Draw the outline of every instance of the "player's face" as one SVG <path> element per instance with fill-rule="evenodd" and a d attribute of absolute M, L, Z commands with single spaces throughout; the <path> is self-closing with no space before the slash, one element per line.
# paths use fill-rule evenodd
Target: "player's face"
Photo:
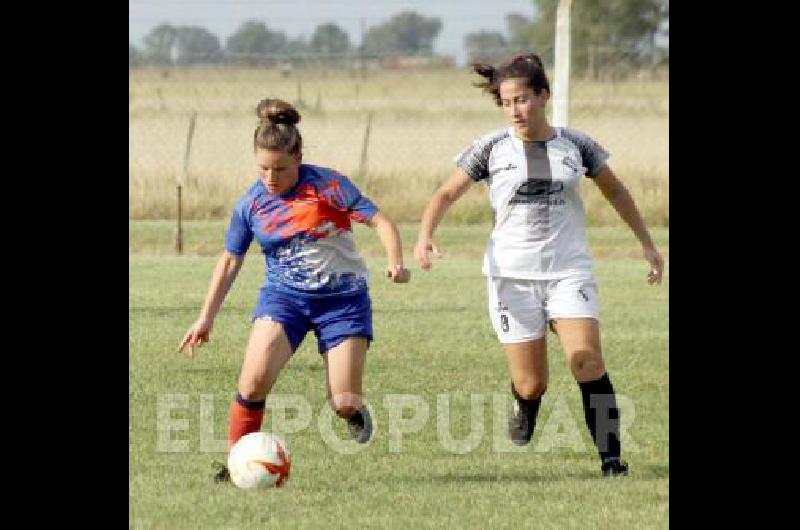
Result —
<path fill-rule="evenodd" d="M 543 89 L 537 97 L 534 92 L 526 83 L 525 79 L 511 78 L 501 82 L 499 90 L 501 106 L 520 137 L 525 138 L 531 136 L 536 129 L 541 126 L 542 122 L 545 118 L 545 106 L 550 94 Z"/>
<path fill-rule="evenodd" d="M 290 190 L 298 180 L 299 176 L 299 168 L 301 161 L 301 153 L 291 154 L 282 151 L 257 148 L 255 155 L 258 175 L 264 185 L 271 194 L 282 194 Z"/>

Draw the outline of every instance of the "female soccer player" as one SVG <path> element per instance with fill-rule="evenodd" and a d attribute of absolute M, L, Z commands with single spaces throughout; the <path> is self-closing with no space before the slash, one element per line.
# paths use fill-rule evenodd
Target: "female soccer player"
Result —
<path fill-rule="evenodd" d="M 355 249 L 351 228 L 352 220 L 375 228 L 386 250 L 388 261 L 386 276 L 394 283 L 409 282 L 409 272 L 403 265 L 401 241 L 395 224 L 388 218 L 344 176 L 331 169 L 302 163 L 302 139 L 296 125 L 301 119 L 297 109 L 279 99 L 263 99 L 255 110 L 260 120 L 254 134 L 254 149 L 258 178 L 235 206 L 225 238 L 225 250 L 217 262 L 201 313 L 180 342 L 179 352 L 187 348 L 194 357 L 194 348 L 208 341 L 214 319 L 242 264 L 253 238 L 260 244 L 266 259 L 266 277 L 253 313 L 253 324 L 238 383 L 238 394 L 231 404 L 228 448 L 244 435 L 259 430 L 264 416 L 265 401 L 280 372 L 309 330 L 313 330 L 326 367 L 329 401 L 337 415 L 347 420 L 350 432 L 357 442 L 366 443 L 372 435 L 372 421 L 362 399 L 362 380 L 366 351 L 373 336 L 371 307 L 365 263 Z M 221 467 L 214 479 L 223 482 L 229 478 L 227 469 Z"/>
<path fill-rule="evenodd" d="M 585 175 L 592 179 L 639 240 L 650 267 L 648 282 L 652 284 L 661 282 L 663 262 L 628 190 L 605 163 L 609 154 L 588 135 L 570 128 L 551 127 L 544 112 L 551 91 L 540 58 L 532 54 L 518 56 L 497 68 L 483 64 L 472 65 L 475 72 L 486 79 L 476 85 L 491 94 L 511 122 L 509 127 L 482 136 L 456 158 L 457 169 L 434 194 L 423 215 L 414 254 L 424 271 L 430 268 L 429 252 L 440 254 L 432 234 L 446 211 L 476 181 L 486 182 L 495 217 L 483 263 L 483 272 L 487 277 L 489 314 L 494 329 L 507 354 L 515 408 L 509 423 L 509 436 L 517 446 L 529 443 L 548 378 L 545 336 L 548 322 L 561 341 L 572 373 L 581 389 L 586 423 L 598 448 L 603 476 L 627 475 L 627 464 L 620 459 L 619 414 L 613 387 L 605 367 L 601 351 L 597 289 L 586 242 L 584 211 L 578 191 L 579 180 Z"/>

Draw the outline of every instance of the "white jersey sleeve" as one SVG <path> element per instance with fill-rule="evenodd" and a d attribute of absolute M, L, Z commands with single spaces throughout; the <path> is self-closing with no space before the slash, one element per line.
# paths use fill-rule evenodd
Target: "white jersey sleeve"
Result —
<path fill-rule="evenodd" d="M 605 165 L 610 154 L 599 144 L 588 135 L 575 129 L 567 128 L 562 128 L 560 132 L 562 137 L 572 142 L 578 148 L 582 161 L 583 165 L 586 169 L 586 176 L 592 178 L 597 176 Z"/>
<path fill-rule="evenodd" d="M 489 177 L 489 160 L 493 147 L 502 140 L 509 137 L 508 129 L 503 129 L 498 131 L 494 131 L 477 139 L 466 149 L 455 158 L 456 165 L 464 171 L 472 180 L 477 181 L 484 180 Z"/>

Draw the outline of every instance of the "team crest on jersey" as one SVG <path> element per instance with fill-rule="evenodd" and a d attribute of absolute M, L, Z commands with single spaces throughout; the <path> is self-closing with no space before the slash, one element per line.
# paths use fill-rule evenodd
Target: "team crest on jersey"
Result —
<path fill-rule="evenodd" d="M 567 155 L 562 159 L 562 163 L 574 171 L 578 171 L 578 164 L 571 158 Z"/>

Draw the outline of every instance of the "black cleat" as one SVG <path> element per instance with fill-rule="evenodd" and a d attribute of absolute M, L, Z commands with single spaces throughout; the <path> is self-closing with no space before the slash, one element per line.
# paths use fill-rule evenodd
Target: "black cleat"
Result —
<path fill-rule="evenodd" d="M 221 483 L 230 481 L 230 476 L 229 471 L 226 465 L 217 461 L 213 461 L 212 465 L 216 470 L 213 477 L 214 483 Z"/>
<path fill-rule="evenodd" d="M 348 429 L 351 435 L 356 442 L 363 444 L 368 442 L 372 438 L 373 429 L 371 416 L 367 407 L 363 406 L 353 416 L 347 419 Z"/>
<path fill-rule="evenodd" d="M 613 457 L 603 462 L 601 469 L 603 476 L 605 477 L 628 476 L 628 465 L 618 457 Z"/>
<path fill-rule="evenodd" d="M 514 414 L 509 418 L 508 431 L 511 441 L 518 446 L 523 446 L 528 444 L 531 440 L 535 425 L 535 415 L 523 409 L 515 399 L 514 406 Z"/>

